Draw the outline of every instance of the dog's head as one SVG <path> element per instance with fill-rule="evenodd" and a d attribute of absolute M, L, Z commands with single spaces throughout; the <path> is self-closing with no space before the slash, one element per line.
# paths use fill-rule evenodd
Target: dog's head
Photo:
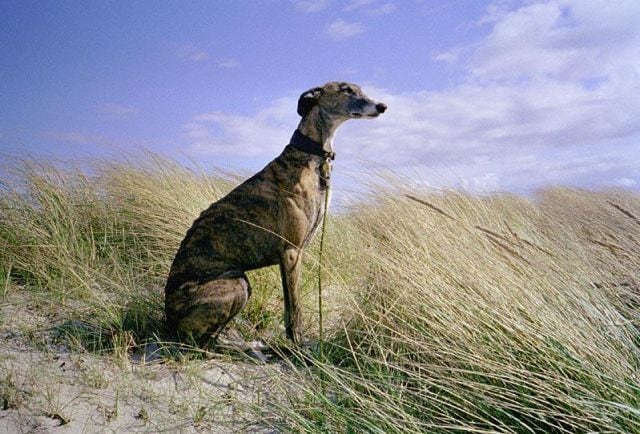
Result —
<path fill-rule="evenodd" d="M 332 116 L 346 119 L 353 118 L 374 118 L 385 112 L 387 106 L 366 96 L 359 86 L 351 83 L 343 82 L 329 82 L 322 86 L 313 88 L 305 92 L 299 97 L 297 110 L 298 114 L 302 117 L 306 116 L 316 105 L 324 112 Z"/>

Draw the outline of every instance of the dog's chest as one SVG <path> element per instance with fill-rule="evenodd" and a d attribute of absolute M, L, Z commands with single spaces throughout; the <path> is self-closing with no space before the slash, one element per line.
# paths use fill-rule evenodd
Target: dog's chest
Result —
<path fill-rule="evenodd" d="M 330 179 L 331 175 L 331 165 L 329 161 L 324 161 L 313 168 L 313 174 L 314 182 L 312 187 L 313 193 L 311 194 L 314 198 L 313 203 L 313 209 L 310 214 L 310 221 L 309 232 L 305 244 L 309 242 L 316 234 L 328 210 L 324 209 L 329 207 L 331 199 Z"/>
<path fill-rule="evenodd" d="M 319 189 L 313 208 L 309 214 L 308 213 L 309 223 L 308 228 L 303 245 L 306 246 L 317 233 L 326 214 L 325 209 L 325 204 L 328 208 L 331 197 L 330 190 L 324 189 Z M 325 195 L 329 195 L 327 196 L 325 202 Z"/>
<path fill-rule="evenodd" d="M 324 181 L 320 181 L 321 185 L 318 189 L 316 197 L 314 213 L 313 212 L 314 217 L 313 226 L 311 230 L 315 233 L 322 220 L 326 214 L 325 206 L 329 207 L 331 199 L 331 190 L 325 186 L 322 186 L 323 182 Z"/>
<path fill-rule="evenodd" d="M 321 223 L 325 213 L 325 204 L 328 205 L 330 197 L 327 181 L 326 167 L 322 167 L 322 162 L 308 161 L 307 164 L 299 166 L 296 176 L 289 179 L 291 183 L 285 198 L 285 205 L 288 223 L 292 225 L 296 235 L 295 243 L 305 245 L 313 238 Z M 325 197 L 328 193 L 329 197 Z"/>

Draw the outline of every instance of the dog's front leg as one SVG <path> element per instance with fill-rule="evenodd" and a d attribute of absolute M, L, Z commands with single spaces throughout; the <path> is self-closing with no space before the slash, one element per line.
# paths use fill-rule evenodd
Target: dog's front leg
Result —
<path fill-rule="evenodd" d="M 284 320 L 287 336 L 290 339 L 296 344 L 301 343 L 302 333 L 302 322 L 299 292 L 299 283 L 302 268 L 301 263 L 301 250 L 294 247 L 288 247 L 282 255 L 281 259 L 280 266 L 284 295 L 285 310 L 284 315 Z"/>

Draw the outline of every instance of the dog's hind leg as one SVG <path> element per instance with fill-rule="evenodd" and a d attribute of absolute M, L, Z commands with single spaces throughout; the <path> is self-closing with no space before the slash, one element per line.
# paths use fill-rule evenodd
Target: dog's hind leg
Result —
<path fill-rule="evenodd" d="M 187 282 L 177 289 L 167 301 L 167 314 L 171 313 L 176 332 L 181 339 L 191 338 L 201 345 L 217 337 L 231 319 L 242 309 L 250 297 L 251 289 L 249 282 L 245 274 L 240 271 L 229 271 L 213 279 L 201 283 Z"/>

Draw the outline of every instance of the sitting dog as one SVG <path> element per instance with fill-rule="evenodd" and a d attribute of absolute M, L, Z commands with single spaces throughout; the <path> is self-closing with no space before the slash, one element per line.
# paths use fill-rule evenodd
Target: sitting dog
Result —
<path fill-rule="evenodd" d="M 302 118 L 289 143 L 281 154 L 260 171 L 202 212 L 189 229 L 179 248 L 171 267 L 165 290 L 165 306 L 168 329 L 182 339 L 194 339 L 202 346 L 210 339 L 215 339 L 225 326 L 245 305 L 251 294 L 251 286 L 244 271 L 279 264 L 284 292 L 284 321 L 287 337 L 295 343 L 301 343 L 301 303 L 299 291 L 301 272 L 302 251 L 313 237 L 323 218 L 331 168 L 330 162 L 334 159 L 333 138 L 337 128 L 347 119 L 374 118 L 386 110 L 386 105 L 368 98 L 357 85 L 343 82 L 330 82 L 325 85 L 308 90 L 299 97 L 297 112 Z"/>

